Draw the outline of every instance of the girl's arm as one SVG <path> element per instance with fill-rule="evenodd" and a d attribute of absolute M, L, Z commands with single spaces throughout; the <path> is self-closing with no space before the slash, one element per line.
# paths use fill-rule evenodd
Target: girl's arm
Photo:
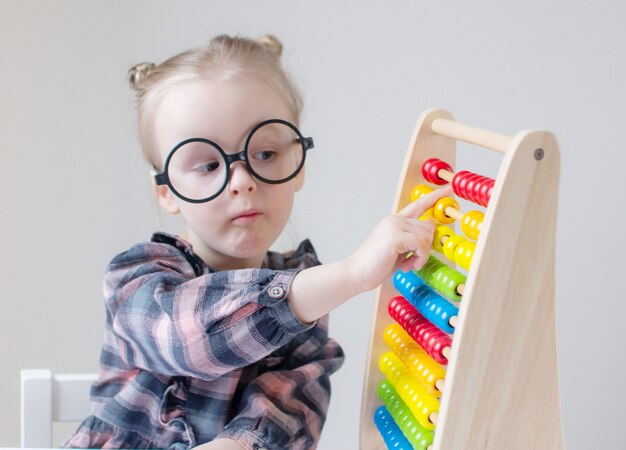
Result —
<path fill-rule="evenodd" d="M 326 314 L 357 294 L 373 289 L 379 285 L 399 268 L 405 271 L 411 269 L 419 269 L 427 262 L 434 234 L 434 222 L 424 221 L 418 219 L 441 198 L 452 195 L 451 187 L 445 187 L 434 191 L 411 203 L 398 213 L 390 215 L 383 219 L 357 251 L 349 257 L 338 262 L 309 268 L 299 272 L 293 281 L 288 299 L 294 314 L 303 322 L 311 322 Z M 413 252 L 413 256 L 406 258 L 407 252 Z"/>
<path fill-rule="evenodd" d="M 314 322 L 356 294 L 377 287 L 396 267 L 421 266 L 426 261 L 433 236 L 433 225 L 416 219 L 440 197 L 451 193 L 444 187 L 409 205 L 401 213 L 385 218 L 361 247 L 350 257 L 340 262 L 301 270 L 244 269 L 199 275 L 184 254 L 189 250 L 162 243 L 141 244 L 112 260 L 105 278 L 105 293 L 107 309 L 107 325 L 101 364 L 115 368 L 138 368 L 170 376 L 190 376 L 208 380 L 216 379 L 235 369 L 255 363 L 289 342 L 297 335 L 314 326 Z M 403 255 L 411 249 L 418 255 L 403 262 Z"/>
<path fill-rule="evenodd" d="M 290 284 L 298 270 L 250 269 L 201 274 L 185 256 L 187 250 L 163 243 L 152 242 L 136 246 L 112 260 L 105 278 L 105 292 L 107 311 L 107 323 L 101 362 L 104 366 L 128 370 L 136 368 L 171 376 L 191 376 L 206 380 L 215 379 L 238 368 L 255 363 L 287 343 L 295 336 L 315 325 L 301 323 L 294 315 L 287 300 Z"/>

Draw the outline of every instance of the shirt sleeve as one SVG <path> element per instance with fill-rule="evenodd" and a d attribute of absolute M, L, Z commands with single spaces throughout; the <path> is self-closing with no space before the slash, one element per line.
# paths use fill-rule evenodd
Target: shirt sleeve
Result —
<path fill-rule="evenodd" d="M 314 328 L 300 335 L 282 349 L 261 362 L 258 375 L 244 386 L 234 417 L 216 438 L 229 438 L 237 441 L 250 450 L 264 449 L 273 450 L 285 449 L 292 450 L 314 449 L 318 443 L 329 405 L 331 390 L 329 376 L 342 366 L 344 359 L 342 348 L 333 340 L 328 338 L 328 315 L 319 320 Z"/>
<path fill-rule="evenodd" d="M 298 270 L 245 269 L 210 273 L 198 276 L 194 267 L 180 250 L 173 246 L 151 242 L 136 246 L 115 258 L 108 267 L 104 285 L 109 333 L 103 351 L 103 359 L 110 357 L 112 366 L 118 366 L 120 357 L 125 365 L 169 376 L 190 376 L 208 380 L 217 378 L 235 369 L 257 362 L 285 344 L 298 334 L 313 327 L 316 323 L 304 324 L 295 317 L 288 302 L 289 289 Z"/>

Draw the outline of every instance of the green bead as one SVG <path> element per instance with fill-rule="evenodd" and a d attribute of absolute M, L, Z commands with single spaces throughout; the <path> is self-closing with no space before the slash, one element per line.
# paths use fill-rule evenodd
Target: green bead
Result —
<path fill-rule="evenodd" d="M 410 443 L 417 450 L 425 450 L 432 444 L 434 436 L 434 431 L 423 428 L 397 393 L 394 387 L 387 379 L 383 379 L 378 386 L 378 395 L 384 403 L 397 425 Z"/>
<path fill-rule="evenodd" d="M 418 273 L 425 282 L 447 299 L 458 302 L 462 297 L 457 292 L 457 288 L 460 284 L 464 284 L 466 280 L 465 275 L 451 268 L 439 260 L 435 257 L 431 255 L 426 263 Z"/>

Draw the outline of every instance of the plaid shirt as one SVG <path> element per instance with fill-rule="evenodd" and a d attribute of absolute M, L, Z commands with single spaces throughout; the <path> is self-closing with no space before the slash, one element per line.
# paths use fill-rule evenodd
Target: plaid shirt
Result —
<path fill-rule="evenodd" d="M 215 272 L 196 255 L 189 244 L 178 237 L 156 232 L 150 242 L 139 244 L 114 258 L 105 274 L 106 324 L 99 377 L 92 387 L 93 415 L 86 419 L 63 447 L 171 448 L 185 449 L 222 437 L 237 440 L 248 449 L 315 449 L 325 419 L 330 397 L 330 375 L 343 364 L 343 352 L 336 342 L 328 338 L 328 315 L 311 324 L 303 324 L 294 316 L 287 299 L 292 280 L 298 271 L 319 264 L 313 246 L 305 239 L 291 255 L 268 252 L 262 268 Z"/>

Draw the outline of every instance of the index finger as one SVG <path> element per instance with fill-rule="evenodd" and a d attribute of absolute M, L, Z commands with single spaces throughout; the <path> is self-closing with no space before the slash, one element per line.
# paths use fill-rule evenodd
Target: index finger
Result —
<path fill-rule="evenodd" d="M 438 200 L 445 197 L 449 197 L 453 195 L 453 188 L 449 185 L 442 188 L 436 189 L 431 192 L 412 202 L 399 211 L 398 215 L 408 218 L 420 218 L 426 211 L 434 206 Z"/>

